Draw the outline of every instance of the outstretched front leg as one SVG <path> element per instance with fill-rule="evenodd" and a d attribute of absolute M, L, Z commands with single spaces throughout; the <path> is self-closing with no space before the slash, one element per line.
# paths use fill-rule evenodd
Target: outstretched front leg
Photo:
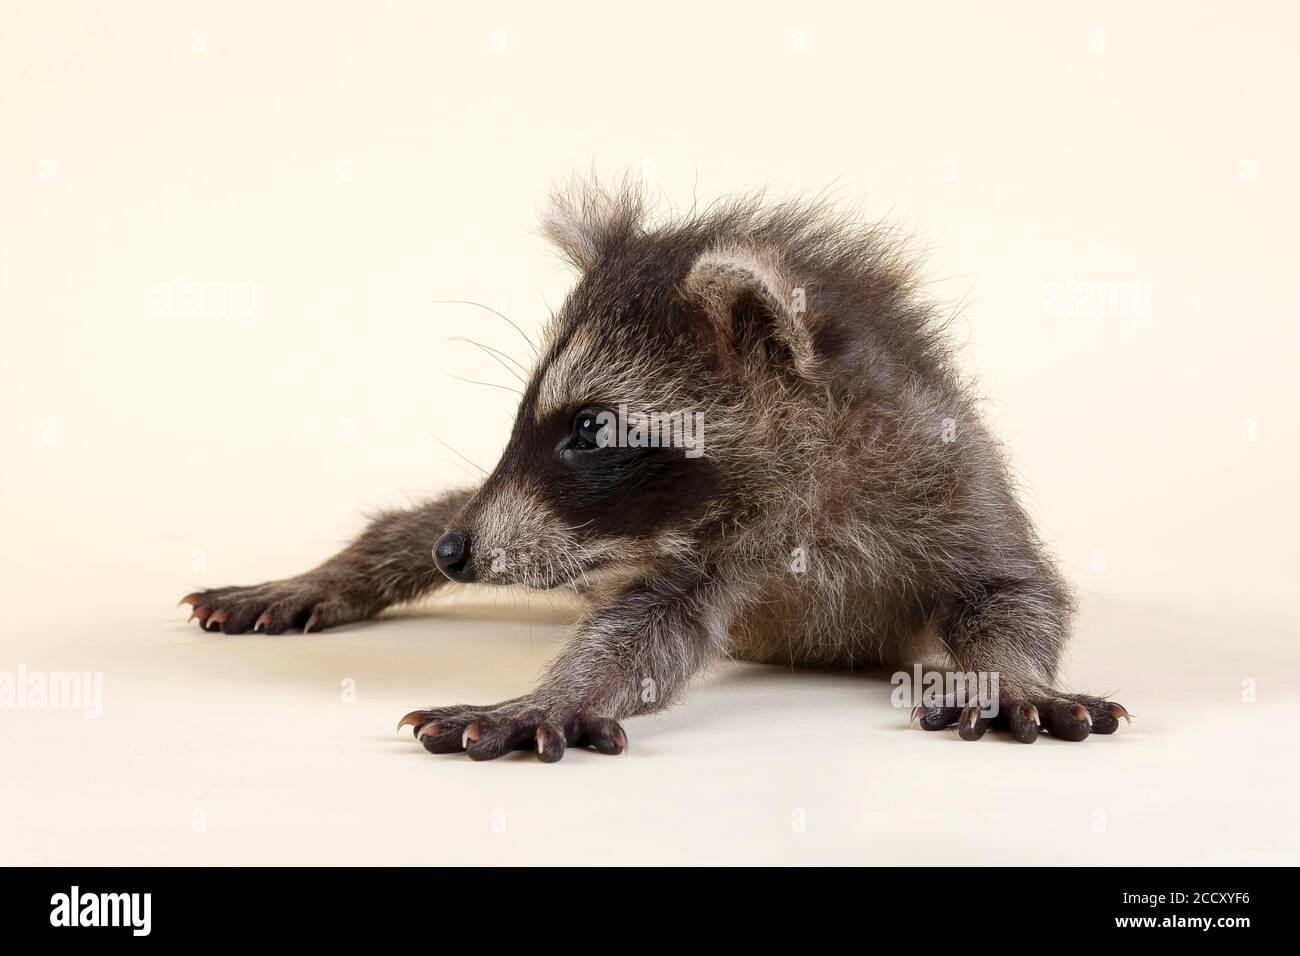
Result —
<path fill-rule="evenodd" d="M 374 616 L 391 605 L 415 599 L 448 581 L 436 566 L 432 553 L 433 546 L 473 492 L 465 490 L 453 492 L 409 510 L 391 511 L 379 515 L 351 545 L 315 569 L 295 577 L 248 587 L 229 587 L 193 592 L 180 600 L 193 608 L 191 620 L 198 619 L 201 628 L 235 634 L 257 629 L 272 635 L 299 628 L 306 632 L 346 624 Z"/>
<path fill-rule="evenodd" d="M 657 710 L 676 698 L 699 669 L 717 656 L 725 641 L 729 619 L 720 590 L 708 581 L 675 576 L 642 580 L 607 605 L 591 612 L 549 668 L 537 689 L 521 698 L 490 706 L 463 705 L 416 710 L 403 717 L 397 727 L 409 726 L 430 753 L 466 752 L 474 760 L 491 760 L 514 750 L 535 750 L 543 762 L 559 761 L 568 747 L 590 747 L 607 754 L 625 753 L 629 745 L 620 719 Z"/>
<path fill-rule="evenodd" d="M 1049 580 L 1003 584 L 987 588 L 974 600 L 957 602 L 947 618 L 944 637 L 959 672 L 975 676 L 975 685 L 987 688 L 994 682 L 985 678 L 996 674 L 997 700 L 989 701 L 947 699 L 922 703 L 911 714 L 924 730 L 939 730 L 956 724 L 962 740 L 979 740 L 990 728 L 1009 731 L 1019 742 L 1033 743 L 1043 731 L 1064 740 L 1082 741 L 1092 734 L 1112 734 L 1118 729 L 1120 720 L 1131 720 L 1123 705 L 1103 698 L 1067 692 L 1056 687 L 1058 663 L 1065 640 L 1070 601 L 1056 581 Z"/>

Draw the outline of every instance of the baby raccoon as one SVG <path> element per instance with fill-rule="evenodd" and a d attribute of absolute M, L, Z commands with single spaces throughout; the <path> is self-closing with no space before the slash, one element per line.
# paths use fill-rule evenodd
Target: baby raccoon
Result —
<path fill-rule="evenodd" d="M 1072 741 L 1114 732 L 1127 711 L 1117 703 L 1061 690 L 1056 677 L 1072 609 L 1071 595 L 1018 502 L 997 441 L 982 424 L 931 306 L 919 297 L 910 264 L 886 230 L 856 226 L 815 203 L 737 200 L 665 222 L 652 220 L 638 191 L 579 184 L 558 195 L 543 227 L 581 276 L 547 331 L 501 460 L 480 486 L 379 516 L 348 548 L 310 572 L 286 580 L 187 595 L 202 628 L 230 633 L 321 629 L 367 618 L 451 582 L 577 589 L 591 606 L 535 690 L 503 704 L 432 707 L 402 717 L 428 751 L 489 759 L 528 748 L 550 763 L 576 745 L 615 755 L 628 749 L 620 719 L 661 709 L 678 698 L 693 675 L 720 656 L 791 665 L 850 667 L 917 663 L 928 640 L 958 673 L 997 675 L 993 706 L 945 696 L 916 707 L 912 716 L 928 731 L 956 724 L 963 739 L 977 740 L 992 726 L 1032 743 L 1041 731 Z"/>

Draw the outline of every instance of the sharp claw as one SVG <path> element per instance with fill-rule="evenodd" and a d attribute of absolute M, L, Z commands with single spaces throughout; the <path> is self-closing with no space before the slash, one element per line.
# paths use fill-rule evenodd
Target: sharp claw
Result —
<path fill-rule="evenodd" d="M 1033 720 L 1036 725 L 1041 728 L 1041 721 L 1037 707 L 1031 704 L 1026 708 L 1026 716 Z"/>
<path fill-rule="evenodd" d="M 979 711 L 973 707 L 970 712 L 969 724 L 968 725 L 970 729 L 974 729 L 976 727 L 979 717 Z"/>
<path fill-rule="evenodd" d="M 629 748 L 627 736 L 620 726 L 613 735 L 614 742 L 620 746 L 623 754 L 629 753 Z"/>
<path fill-rule="evenodd" d="M 218 610 L 210 615 L 207 619 L 205 627 L 209 630 L 213 630 L 216 626 L 221 624 L 226 620 L 228 615 L 226 611 L 222 610 Z"/>
<path fill-rule="evenodd" d="M 925 705 L 917 705 L 912 711 L 909 720 L 909 727 L 916 723 L 916 721 L 924 715 L 926 710 Z"/>
<path fill-rule="evenodd" d="M 253 628 L 254 632 L 257 632 L 268 626 L 272 618 L 272 612 L 268 610 L 262 613 L 257 619 Z"/>
<path fill-rule="evenodd" d="M 320 620 L 320 613 L 314 610 L 303 628 L 303 634 L 311 632 L 314 626 L 318 624 Z"/>
<path fill-rule="evenodd" d="M 424 736 L 437 734 L 441 728 L 440 722 L 429 722 L 419 727 L 415 732 L 417 740 L 423 740 Z"/>
<path fill-rule="evenodd" d="M 540 754 L 544 753 L 545 746 L 548 738 L 547 732 L 545 728 L 538 728 L 535 735 L 537 752 Z"/>
<path fill-rule="evenodd" d="M 1090 728 L 1092 725 L 1092 719 L 1087 709 L 1080 705 L 1076 705 L 1073 709 L 1073 714 L 1077 719 L 1086 721 L 1087 724 Z"/>
<path fill-rule="evenodd" d="M 476 742 L 481 738 L 482 732 L 481 728 L 478 723 L 471 723 L 466 727 L 462 736 L 462 749 L 468 749 L 470 743 Z"/>
<path fill-rule="evenodd" d="M 184 604 L 189 603 L 191 607 L 197 607 L 201 600 L 201 596 L 199 592 L 195 592 L 187 595 L 179 601 L 177 607 L 179 607 Z"/>
<path fill-rule="evenodd" d="M 409 725 L 417 729 L 425 723 L 424 718 L 425 711 L 417 710 L 407 714 L 399 721 L 395 732 L 400 732 L 401 728 Z"/>
<path fill-rule="evenodd" d="M 1109 711 L 1113 717 L 1117 720 L 1122 718 L 1131 726 L 1132 717 L 1126 709 L 1121 705 L 1117 703 L 1111 702 L 1108 706 Z"/>
<path fill-rule="evenodd" d="M 191 621 L 197 618 L 201 620 L 205 620 L 211 612 L 206 606 L 199 606 L 195 607 L 189 620 Z"/>

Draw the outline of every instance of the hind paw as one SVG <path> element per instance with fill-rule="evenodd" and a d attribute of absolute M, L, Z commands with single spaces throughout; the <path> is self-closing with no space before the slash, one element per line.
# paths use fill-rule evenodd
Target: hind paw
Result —
<path fill-rule="evenodd" d="M 1023 743 L 1033 743 L 1042 732 L 1069 741 L 1082 741 L 1092 734 L 1113 734 L 1118 728 L 1120 719 L 1131 723 L 1131 715 L 1120 703 L 1087 695 L 1062 693 L 1049 690 L 1042 693 L 1014 697 L 1003 695 L 994 714 L 978 705 L 958 706 L 949 701 L 941 704 L 916 706 L 911 718 L 926 730 L 939 730 L 955 725 L 963 740 L 978 740 L 990 729 L 1006 731 Z"/>

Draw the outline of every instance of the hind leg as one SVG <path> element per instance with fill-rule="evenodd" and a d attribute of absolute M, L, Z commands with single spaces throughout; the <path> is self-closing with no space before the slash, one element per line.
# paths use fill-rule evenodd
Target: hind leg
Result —
<path fill-rule="evenodd" d="M 1017 740 L 1031 744 L 1042 731 L 1065 740 L 1080 741 L 1092 734 L 1112 734 L 1129 714 L 1122 705 L 1102 698 L 1066 692 L 1056 682 L 1059 659 L 1063 649 L 1070 610 L 1069 599 L 1059 584 L 1051 580 L 986 588 L 977 599 L 956 602 L 946 617 L 943 633 L 958 672 L 976 676 L 972 685 L 992 689 L 996 680 L 996 701 L 981 701 L 959 696 L 920 705 L 912 713 L 923 729 L 938 730 L 955 724 L 963 740 L 979 740 L 990 728 L 1009 731 Z"/>

